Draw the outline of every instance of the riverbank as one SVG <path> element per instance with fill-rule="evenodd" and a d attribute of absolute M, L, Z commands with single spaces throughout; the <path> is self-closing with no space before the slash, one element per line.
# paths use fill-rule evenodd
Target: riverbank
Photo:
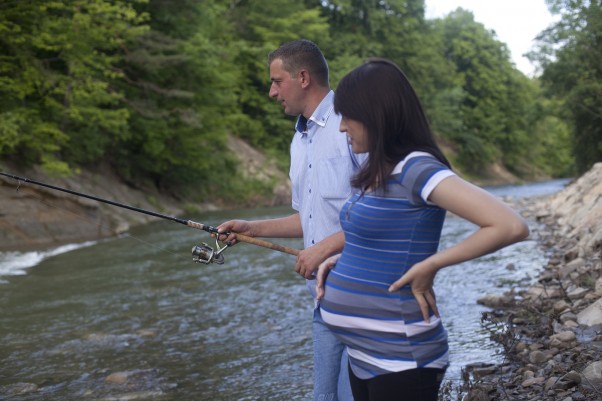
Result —
<path fill-rule="evenodd" d="M 159 219 L 154 217 L 41 186 L 27 183 L 0 175 L 0 251 L 40 250 L 65 244 L 95 240 L 119 235 L 135 227 Z M 201 211 L 213 211 L 226 208 L 213 198 L 198 202 L 178 199 L 170 194 L 161 192 L 151 185 L 133 185 L 124 181 L 109 166 L 97 166 L 94 171 L 81 169 L 70 177 L 57 178 L 49 176 L 38 168 L 23 169 L 2 163 L 0 171 L 32 180 L 170 216 L 187 218 L 183 214 L 195 214 Z M 244 177 L 261 182 L 276 182 L 271 194 L 254 196 L 243 204 L 251 203 L 256 206 L 290 205 L 290 183 L 286 173 L 278 169 L 274 161 L 238 138 L 230 137 L 227 144 L 233 155 L 238 159 L 239 173 Z"/>
<path fill-rule="evenodd" d="M 522 200 L 515 206 L 529 219 L 539 222 L 540 226 L 532 230 L 531 236 L 539 241 L 549 258 L 535 284 L 522 291 L 511 290 L 500 296 L 484 296 L 480 302 L 495 309 L 484 316 L 484 326 L 490 330 L 492 338 L 504 348 L 505 362 L 500 365 L 469 366 L 466 370 L 470 379 L 459 389 L 470 401 L 517 400 L 602 401 L 602 163 L 597 163 L 591 170 L 558 193 L 547 197 Z"/>
<path fill-rule="evenodd" d="M 73 242 L 81 242 L 100 239 L 121 234 L 138 225 L 147 223 L 156 218 L 67 193 L 24 182 L 11 178 L 0 176 L 0 199 L 2 199 L 2 209 L 0 215 L 0 251 L 15 250 L 37 250 Z M 101 168 L 96 172 L 82 171 L 73 177 L 63 178 L 53 178 L 35 168 L 10 173 L 21 177 L 78 192 L 169 215 L 178 215 L 183 212 L 176 200 L 161 194 L 153 188 L 133 189 L 108 169 Z"/>

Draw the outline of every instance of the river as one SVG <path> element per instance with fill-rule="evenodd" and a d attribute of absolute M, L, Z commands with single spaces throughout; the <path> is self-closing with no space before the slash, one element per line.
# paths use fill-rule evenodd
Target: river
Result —
<path fill-rule="evenodd" d="M 193 263 L 191 248 L 203 242 L 215 245 L 209 234 L 167 221 L 158 221 L 135 229 L 121 237 L 27 253 L 0 252 L 0 400 L 22 401 L 59 400 L 308 400 L 312 398 L 312 369 L 310 315 L 313 303 L 301 278 L 294 274 L 294 256 L 247 244 L 240 244 L 224 251 L 224 265 Z M 467 364 L 501 362 L 501 351 L 480 324 L 482 313 L 490 309 L 475 303 L 481 295 L 505 292 L 511 286 L 525 286 L 533 282 L 547 260 L 535 240 L 527 240 L 485 257 L 443 270 L 437 277 L 436 286 L 440 311 L 450 339 L 451 364 L 445 379 L 459 384 L 462 367 Z M 231 218 L 254 219 L 280 216 L 291 212 L 287 207 L 215 212 L 186 217 L 212 226 Z M 496 195 L 517 197 L 545 195 L 561 190 L 568 180 L 556 180 L 528 185 L 487 188 Z M 442 236 L 442 246 L 447 247 L 470 233 L 475 227 L 458 218 L 447 217 Z M 301 240 L 273 240 L 283 245 L 300 248 Z"/>

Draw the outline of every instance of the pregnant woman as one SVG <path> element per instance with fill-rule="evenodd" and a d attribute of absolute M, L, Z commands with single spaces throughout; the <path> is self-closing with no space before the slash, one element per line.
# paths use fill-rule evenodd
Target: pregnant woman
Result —
<path fill-rule="evenodd" d="M 340 132 L 346 132 L 354 153 L 368 152 L 369 156 L 351 182 L 360 192 L 348 200 L 340 212 L 340 220 L 345 236 L 343 252 L 326 260 L 319 268 L 316 285 L 317 297 L 323 319 L 329 328 L 347 346 L 352 390 L 355 401 L 375 401 L 408 400 L 435 401 L 448 363 L 448 340 L 436 306 L 433 280 L 440 269 L 488 254 L 528 236 L 528 227 L 518 214 L 491 194 L 457 176 L 435 141 L 419 100 L 410 83 L 398 66 L 386 59 L 371 59 L 345 76 L 335 92 L 334 110 L 341 115 Z M 439 242 L 446 210 L 475 224 L 475 232 L 449 249 L 439 249 Z"/>

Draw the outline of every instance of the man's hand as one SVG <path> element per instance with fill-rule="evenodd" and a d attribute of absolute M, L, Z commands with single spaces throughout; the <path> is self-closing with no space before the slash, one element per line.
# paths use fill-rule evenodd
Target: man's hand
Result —
<path fill-rule="evenodd" d="M 297 257 L 296 261 L 295 270 L 298 274 L 307 279 L 314 279 L 319 266 L 329 255 L 323 243 L 319 243 L 301 251 Z"/>
<path fill-rule="evenodd" d="M 306 279 L 314 279 L 319 266 L 324 260 L 333 255 L 340 253 L 344 245 L 344 235 L 341 230 L 320 241 L 316 244 L 305 249 L 297 256 L 295 271 Z"/>
<path fill-rule="evenodd" d="M 237 242 L 236 239 L 236 233 L 246 235 L 252 237 L 254 236 L 252 230 L 251 224 L 249 221 L 241 220 L 231 220 L 220 224 L 217 228 L 219 233 L 217 236 L 219 241 L 225 242 L 229 245 L 233 245 Z M 212 234 L 213 238 L 217 235 Z"/>

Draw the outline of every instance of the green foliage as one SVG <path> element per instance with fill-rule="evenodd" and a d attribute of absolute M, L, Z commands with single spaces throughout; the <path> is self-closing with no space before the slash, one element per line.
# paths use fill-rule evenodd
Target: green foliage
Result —
<path fill-rule="evenodd" d="M 593 1 L 577 0 L 571 1 L 549 0 L 550 11 L 561 16 L 560 21 L 541 34 L 539 51 L 530 56 L 539 62 L 543 68 L 542 81 L 549 96 L 561 99 L 572 131 L 573 152 L 578 172 L 584 172 L 597 162 L 602 161 L 602 3 L 598 0 Z"/>
<path fill-rule="evenodd" d="M 238 173 L 237 159 L 226 150 L 229 134 L 242 138 L 276 160 L 283 172 L 287 170 L 295 117 L 285 116 L 279 104 L 269 97 L 268 53 L 283 43 L 300 37 L 315 41 L 323 50 L 329 63 L 331 87 L 369 56 L 388 57 L 400 65 L 416 88 L 437 136 L 461 170 L 475 174 L 498 162 L 520 177 L 571 174 L 574 163 L 568 152 L 572 143 L 580 169 L 601 157 L 601 139 L 600 2 L 550 0 L 553 8 L 564 16 L 560 24 L 542 36 L 540 53 L 534 53 L 544 71 L 541 80 L 527 78 L 512 66 L 507 48 L 468 12 L 459 9 L 440 20 L 426 21 L 424 0 L 304 0 L 266 0 L 233 2 L 228 0 L 84 0 L 44 1 L 24 0 L 0 3 L 0 159 L 28 165 L 39 164 L 55 174 L 68 174 L 80 166 L 111 165 L 133 185 L 148 183 L 191 200 L 211 196 L 230 201 L 268 193 L 272 183 L 250 181 Z"/>
<path fill-rule="evenodd" d="M 450 89 L 439 93 L 443 97 L 437 107 L 443 114 L 447 109 L 456 112 L 456 118 L 451 118 L 452 126 L 446 127 L 438 121 L 436 126 L 445 137 L 457 146 L 458 154 L 457 161 L 466 172 L 477 173 L 493 163 L 502 163 L 513 172 L 521 174 L 520 164 L 528 155 L 524 153 L 525 145 L 529 140 L 529 123 L 526 118 L 536 90 L 528 84 L 528 79 L 514 69 L 510 61 L 507 46 L 495 39 L 495 34 L 476 21 L 471 13 L 461 9 L 457 9 L 442 20 L 437 22 L 437 29 L 443 40 L 443 47 L 447 58 L 453 61 L 458 79 Z M 454 99 L 460 102 L 454 105 Z"/>
<path fill-rule="evenodd" d="M 3 6 L 0 15 L 0 31 L 4 33 L 0 41 L 4 56 L 0 60 L 3 120 L 0 151 L 5 155 L 7 150 L 17 150 L 22 159 L 30 163 L 38 163 L 50 170 L 65 170 L 65 164 L 99 160 L 113 137 L 120 134 L 127 126 L 128 113 L 119 103 L 121 94 L 112 90 L 111 84 L 119 75 L 113 68 L 120 58 L 119 51 L 121 46 L 144 31 L 143 16 L 134 12 L 130 2 L 94 0 L 72 0 L 39 2 L 13 2 Z"/>

